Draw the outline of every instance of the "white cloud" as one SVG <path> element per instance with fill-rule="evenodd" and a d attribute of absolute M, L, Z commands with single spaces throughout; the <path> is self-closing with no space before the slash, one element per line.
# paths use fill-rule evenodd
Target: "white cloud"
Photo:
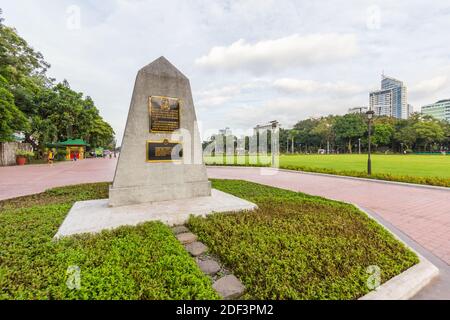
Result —
<path fill-rule="evenodd" d="M 416 94 L 429 94 L 437 92 L 449 85 L 449 81 L 448 77 L 444 75 L 445 76 L 439 76 L 429 79 L 421 81 L 411 87 L 411 92 L 413 92 Z"/>
<path fill-rule="evenodd" d="M 239 110 L 239 117 L 236 117 L 225 110 L 223 116 L 222 121 L 233 129 L 238 128 L 245 128 L 259 124 L 265 124 L 272 120 L 278 120 L 284 128 L 289 128 L 302 119 L 313 117 L 325 116 L 329 114 L 342 114 L 354 100 L 332 99 L 326 97 L 316 98 L 287 98 L 283 97 L 269 100 L 253 105 L 243 104 L 238 106 Z"/>
<path fill-rule="evenodd" d="M 256 90 L 267 87 L 269 83 L 267 80 L 259 79 L 255 78 L 245 83 L 243 83 L 232 85 L 228 85 L 216 87 L 208 87 L 207 89 L 195 92 L 194 96 L 196 100 L 196 105 L 200 108 L 207 108 L 213 106 L 222 105 L 227 102 L 233 99 L 242 99 L 244 95 L 249 93 L 254 94 Z"/>
<path fill-rule="evenodd" d="M 265 40 L 251 44 L 242 39 L 235 42 L 228 46 L 217 46 L 212 48 L 207 55 L 198 58 L 195 62 L 198 66 L 204 67 L 210 69 L 218 69 L 230 71 L 242 70 L 246 70 L 256 74 L 260 74 L 271 69 L 283 69 L 314 64 L 334 62 L 355 56 L 359 52 L 356 36 L 352 34 L 342 34 L 330 33 L 328 34 L 313 34 L 302 36 L 297 34 L 273 40 Z"/>
<path fill-rule="evenodd" d="M 343 94 L 341 95 L 356 94 L 365 90 L 360 86 L 348 83 L 342 82 L 338 82 L 334 83 L 330 82 L 323 82 L 311 80 L 302 80 L 287 78 L 281 78 L 283 79 L 278 79 L 273 82 L 273 86 L 277 89 L 283 92 L 290 93 L 319 93 L 323 94 L 326 93 Z"/>
<path fill-rule="evenodd" d="M 237 95 L 241 92 L 241 86 L 233 85 L 229 85 L 231 86 L 227 86 L 219 88 L 215 88 L 199 91 L 195 95 L 198 99 L 196 104 L 200 107 L 207 106 L 211 106 L 220 105 L 231 99 Z"/>

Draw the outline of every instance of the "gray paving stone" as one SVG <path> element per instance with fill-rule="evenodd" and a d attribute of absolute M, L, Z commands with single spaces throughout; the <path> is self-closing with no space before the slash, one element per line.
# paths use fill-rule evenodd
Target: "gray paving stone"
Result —
<path fill-rule="evenodd" d="M 186 250 L 193 256 L 198 256 L 206 252 L 208 248 L 203 243 L 199 242 L 194 242 L 186 245 L 185 246 Z"/>
<path fill-rule="evenodd" d="M 179 234 L 176 236 L 179 241 L 183 244 L 189 244 L 194 242 L 197 240 L 197 236 L 194 234 L 189 232 L 187 233 L 183 233 Z"/>
<path fill-rule="evenodd" d="M 245 286 L 233 275 L 228 275 L 219 279 L 213 284 L 213 288 L 225 299 L 236 299 L 240 297 L 245 291 Z"/>
<path fill-rule="evenodd" d="M 184 233 L 188 233 L 189 231 L 189 229 L 187 227 L 183 226 L 176 226 L 172 228 L 172 231 L 176 234 Z"/>
<path fill-rule="evenodd" d="M 197 263 L 201 270 L 206 274 L 211 275 L 215 275 L 221 268 L 219 264 L 215 261 L 211 259 L 207 259 L 209 260 L 198 260 Z"/>

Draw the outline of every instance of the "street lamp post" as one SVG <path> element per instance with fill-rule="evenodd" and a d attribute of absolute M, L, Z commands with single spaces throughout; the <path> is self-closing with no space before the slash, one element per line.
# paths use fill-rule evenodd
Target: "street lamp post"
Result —
<path fill-rule="evenodd" d="M 279 124 L 278 121 L 274 120 L 275 121 L 271 121 L 271 129 L 272 127 L 271 136 L 271 145 L 272 163 L 272 167 L 278 167 L 278 163 L 276 163 L 276 162 L 278 155 L 279 150 L 278 143 L 278 128 Z"/>
<path fill-rule="evenodd" d="M 358 149 L 360 155 L 361 153 L 361 138 L 358 138 Z"/>
<path fill-rule="evenodd" d="M 366 112 L 366 113 L 368 120 L 368 161 L 367 172 L 369 176 L 370 176 L 372 172 L 371 163 L 371 132 L 372 120 L 374 115 L 374 111 L 372 110 L 370 110 Z"/>

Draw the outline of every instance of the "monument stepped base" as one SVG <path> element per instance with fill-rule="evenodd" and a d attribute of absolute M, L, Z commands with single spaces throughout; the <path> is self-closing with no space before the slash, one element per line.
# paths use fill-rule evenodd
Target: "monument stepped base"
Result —
<path fill-rule="evenodd" d="M 118 206 L 139 204 L 153 202 L 169 200 L 186 199 L 211 195 L 211 181 L 196 181 L 198 182 L 193 182 L 174 184 L 163 184 L 155 186 L 118 187 L 115 188 L 111 186 L 109 192 L 109 206 Z"/>
<path fill-rule="evenodd" d="M 145 222 L 158 220 L 170 226 L 184 224 L 191 214 L 194 215 L 205 216 L 214 212 L 232 212 L 244 210 L 252 210 L 258 208 L 255 204 L 226 193 L 213 189 L 211 189 L 211 196 L 199 197 L 188 199 L 171 200 L 117 207 L 110 207 L 108 204 L 108 199 L 95 200 L 76 202 L 71 209 L 60 227 L 54 238 L 58 238 L 71 235 L 85 233 L 96 233 L 108 229 L 113 229 L 122 226 L 129 225 L 133 226 Z"/>

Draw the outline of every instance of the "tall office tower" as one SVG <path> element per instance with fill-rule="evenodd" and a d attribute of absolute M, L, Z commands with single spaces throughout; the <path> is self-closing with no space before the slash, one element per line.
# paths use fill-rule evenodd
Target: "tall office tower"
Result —
<path fill-rule="evenodd" d="M 408 118 L 410 117 L 413 112 L 414 114 L 414 107 L 410 104 L 408 104 Z"/>
<path fill-rule="evenodd" d="M 377 116 L 389 116 L 398 118 L 407 119 L 409 115 L 407 99 L 407 89 L 402 82 L 396 79 L 382 75 L 381 90 L 371 92 L 369 96 L 369 101 L 370 109 L 374 111 Z"/>

